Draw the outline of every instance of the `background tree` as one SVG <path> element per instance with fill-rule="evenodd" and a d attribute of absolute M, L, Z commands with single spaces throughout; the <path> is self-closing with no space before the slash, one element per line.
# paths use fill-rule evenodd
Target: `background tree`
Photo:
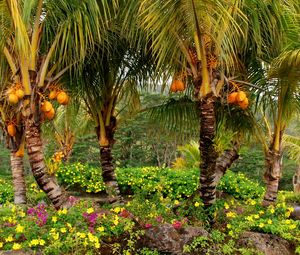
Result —
<path fill-rule="evenodd" d="M 13 102 L 21 107 L 24 121 L 27 151 L 33 174 L 39 185 L 46 193 L 56 208 L 60 208 L 66 202 L 62 191 L 53 177 L 48 175 L 42 150 L 41 129 L 42 115 L 41 104 L 45 99 L 47 89 L 50 84 L 58 79 L 72 65 L 83 59 L 88 49 L 92 49 L 96 38 L 100 40 L 102 28 L 106 26 L 106 22 L 102 18 L 101 14 L 105 14 L 109 19 L 112 7 L 102 1 L 99 6 L 97 2 L 92 0 L 82 1 L 45 1 L 39 0 L 33 1 L 27 0 L 23 1 L 9 0 L 0 2 L 1 23 L 0 42 L 1 49 L 0 62 L 8 62 L 11 71 L 10 82 L 14 84 L 19 83 L 24 93 L 24 100 Z"/>
<path fill-rule="evenodd" d="M 201 164 L 200 191 L 204 204 L 208 206 L 215 202 L 215 175 L 218 153 L 215 149 L 214 142 L 216 131 L 216 103 L 224 94 L 224 85 L 228 85 L 224 76 L 237 76 L 240 69 L 239 60 L 247 48 L 258 54 L 269 49 L 273 42 L 277 41 L 282 32 L 281 23 L 274 23 L 283 13 L 285 6 L 274 2 L 270 3 L 257 1 L 184 1 L 171 1 L 163 2 L 154 0 L 152 1 L 141 1 L 140 12 L 141 24 L 149 33 L 153 51 L 158 55 L 157 62 L 159 67 L 168 67 L 173 68 L 174 72 L 182 72 L 192 79 L 195 98 L 198 103 L 200 126 L 200 143 Z M 291 4 L 287 1 L 286 5 Z"/>

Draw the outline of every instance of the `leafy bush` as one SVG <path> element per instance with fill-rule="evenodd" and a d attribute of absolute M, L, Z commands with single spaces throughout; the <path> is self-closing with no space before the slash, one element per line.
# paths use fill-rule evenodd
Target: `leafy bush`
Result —
<path fill-rule="evenodd" d="M 4 179 L 1 179 L 0 177 L 0 204 L 3 204 L 7 202 L 12 202 L 13 200 L 13 188 L 11 183 Z"/>
<path fill-rule="evenodd" d="M 84 190 L 85 191 L 91 193 L 89 192 L 97 193 L 104 190 L 105 188 L 102 178 L 100 169 L 93 167 L 92 167 L 87 164 L 75 163 L 73 164 L 61 165 L 56 173 L 58 178 L 64 183 L 69 186 L 77 186 Z"/>
<path fill-rule="evenodd" d="M 233 196 L 236 198 L 246 200 L 251 198 L 252 199 L 260 198 L 263 194 L 264 192 L 264 188 L 259 184 L 252 181 L 245 177 L 245 175 L 241 173 L 235 173 L 231 171 L 228 170 L 224 176 L 222 178 L 219 184 L 218 189 L 223 191 L 224 192 Z"/>

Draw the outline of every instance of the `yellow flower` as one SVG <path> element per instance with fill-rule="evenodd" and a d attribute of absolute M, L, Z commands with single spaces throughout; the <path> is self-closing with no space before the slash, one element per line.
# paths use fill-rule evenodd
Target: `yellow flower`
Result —
<path fill-rule="evenodd" d="M 4 247 L 3 246 L 3 242 L 0 242 L 0 248 Z"/>
<path fill-rule="evenodd" d="M 103 226 L 101 226 L 96 229 L 100 232 L 104 232 L 104 230 L 105 230 Z"/>
<path fill-rule="evenodd" d="M 16 211 L 16 206 L 14 204 L 11 209 L 11 210 L 14 214 Z"/>
<path fill-rule="evenodd" d="M 270 218 L 267 222 L 267 223 L 271 225 L 273 222 Z"/>
<path fill-rule="evenodd" d="M 88 208 L 86 212 L 89 214 L 93 213 L 94 211 L 95 210 L 91 207 L 92 208 Z"/>
<path fill-rule="evenodd" d="M 67 213 L 67 209 L 63 208 L 65 209 L 62 209 L 58 211 L 58 215 L 66 215 Z"/>
<path fill-rule="evenodd" d="M 251 222 L 253 221 L 253 215 L 249 215 L 251 216 L 247 216 L 246 219 L 247 220 Z"/>
<path fill-rule="evenodd" d="M 24 227 L 19 224 L 18 224 L 16 228 L 16 232 L 19 233 L 23 233 L 24 229 Z"/>
<path fill-rule="evenodd" d="M 254 214 L 256 215 L 253 215 L 254 219 L 259 219 L 259 215 L 258 214 Z"/>
<path fill-rule="evenodd" d="M 34 239 L 30 241 L 32 242 L 29 243 L 30 248 L 32 246 L 37 246 L 39 244 L 39 240 L 38 239 Z"/>
<path fill-rule="evenodd" d="M 62 227 L 64 228 L 60 228 L 60 232 L 62 233 L 66 233 L 67 232 L 66 228 Z"/>
<path fill-rule="evenodd" d="M 264 223 L 260 223 L 259 226 L 261 228 L 262 228 L 266 225 Z"/>
<path fill-rule="evenodd" d="M 228 230 L 229 229 L 233 226 L 232 225 L 228 223 L 227 226 Z"/>
<path fill-rule="evenodd" d="M 45 240 L 41 239 L 40 238 L 39 243 L 42 247 L 43 246 L 45 245 Z"/>
<path fill-rule="evenodd" d="M 52 233 L 52 237 L 54 240 L 58 240 L 59 238 L 59 233 Z"/>
<path fill-rule="evenodd" d="M 200 203 L 199 202 L 195 202 L 194 206 L 197 207 L 201 206 L 200 205 Z"/>
<path fill-rule="evenodd" d="M 116 216 L 113 222 L 115 224 L 113 225 L 118 225 L 119 224 L 119 220 L 118 216 Z"/>
<path fill-rule="evenodd" d="M 296 224 L 292 224 L 288 227 L 291 229 L 295 229 L 296 228 Z"/>
<path fill-rule="evenodd" d="M 271 206 L 270 213 L 273 214 L 275 213 L 275 209 L 272 207 Z"/>
<path fill-rule="evenodd" d="M 100 247 L 100 243 L 99 242 L 95 242 L 94 246 L 95 244 L 95 248 L 99 249 Z"/>
<path fill-rule="evenodd" d="M 57 222 L 57 217 L 56 216 L 52 216 L 52 222 L 55 223 Z"/>
<path fill-rule="evenodd" d="M 180 202 L 177 200 L 175 200 L 174 203 L 175 205 L 179 205 Z"/>
<path fill-rule="evenodd" d="M 227 209 L 229 209 L 229 207 L 228 203 L 225 202 L 224 204 L 224 208 Z"/>
<path fill-rule="evenodd" d="M 21 211 L 20 210 L 19 216 L 22 218 L 26 216 L 25 212 Z"/>
<path fill-rule="evenodd" d="M 14 243 L 12 249 L 15 250 L 20 250 L 22 248 L 20 244 L 18 243 Z"/>
<path fill-rule="evenodd" d="M 264 213 L 264 211 L 260 210 L 259 213 L 261 215 L 265 214 Z"/>
<path fill-rule="evenodd" d="M 286 221 L 285 219 L 285 224 L 291 224 L 291 220 L 287 219 Z"/>
<path fill-rule="evenodd" d="M 5 240 L 7 242 L 11 242 L 15 239 L 11 236 L 13 235 L 9 235 Z"/>
<path fill-rule="evenodd" d="M 86 236 L 86 234 L 85 233 L 77 232 L 77 236 L 79 236 L 81 238 L 85 238 Z"/>
<path fill-rule="evenodd" d="M 112 210 L 116 213 L 118 213 L 122 210 L 121 209 L 120 207 L 116 207 Z"/>
<path fill-rule="evenodd" d="M 226 215 L 228 218 L 232 218 L 236 217 L 236 214 L 233 212 L 230 212 L 226 213 Z"/>
<path fill-rule="evenodd" d="M 290 212 L 293 212 L 294 210 L 294 208 L 293 207 L 289 207 L 286 209 Z"/>

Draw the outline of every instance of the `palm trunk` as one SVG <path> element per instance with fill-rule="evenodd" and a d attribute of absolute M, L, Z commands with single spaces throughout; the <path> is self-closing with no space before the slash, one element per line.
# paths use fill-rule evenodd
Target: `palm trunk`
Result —
<path fill-rule="evenodd" d="M 264 176 L 264 178 L 266 182 L 266 191 L 263 200 L 262 204 L 265 206 L 272 204 L 276 201 L 278 192 L 279 182 L 281 174 L 281 160 L 282 152 L 276 151 L 274 149 L 270 149 L 267 153 L 266 158 L 266 170 Z"/>
<path fill-rule="evenodd" d="M 60 209 L 62 207 L 66 206 L 66 197 L 58 184 L 55 177 L 48 174 L 47 168 L 44 160 L 43 147 L 41 136 L 40 125 L 39 121 L 35 121 L 33 113 L 25 117 L 25 133 L 27 149 L 29 160 L 31 166 L 32 172 L 40 188 L 46 193 L 48 197 L 51 201 L 56 209 Z"/>
<path fill-rule="evenodd" d="M 116 127 L 116 118 L 112 115 L 110 121 L 110 125 L 105 127 L 105 132 L 107 141 L 106 145 L 101 144 L 100 126 L 96 127 L 95 131 L 98 137 L 99 142 L 100 146 L 100 159 L 102 170 L 102 177 L 105 184 L 106 190 L 107 195 L 110 202 L 112 203 L 114 202 L 123 203 L 123 199 L 121 195 L 120 196 L 120 191 L 119 186 L 116 179 L 115 171 L 115 167 L 113 161 L 112 152 L 111 154 L 112 147 L 115 141 L 114 138 L 114 134 Z"/>
<path fill-rule="evenodd" d="M 296 194 L 300 194 L 300 166 L 298 166 L 298 167 L 295 174 L 294 173 L 293 179 L 293 183 L 294 193 Z"/>
<path fill-rule="evenodd" d="M 216 166 L 216 174 L 215 183 L 216 187 L 218 185 L 220 180 L 222 177 L 231 166 L 239 157 L 238 151 L 239 149 L 239 145 L 236 143 L 234 143 L 232 148 L 224 151 L 224 153 L 217 159 Z"/>
<path fill-rule="evenodd" d="M 100 146 L 100 155 L 102 170 L 102 177 L 106 187 L 106 191 L 108 195 L 110 202 L 122 202 L 122 196 L 121 198 L 119 187 L 116 178 L 115 172 L 115 168 L 113 162 L 113 158 L 111 152 L 111 145 L 107 145 L 109 146 Z"/>
<path fill-rule="evenodd" d="M 205 206 L 208 207 L 214 203 L 216 199 L 216 190 L 215 179 L 216 175 L 215 170 L 216 165 L 217 153 L 214 146 L 214 140 L 216 129 L 215 104 L 216 98 L 210 92 L 206 97 L 199 101 L 200 113 L 200 151 L 201 156 L 200 173 L 200 192 L 201 198 Z"/>
<path fill-rule="evenodd" d="M 14 203 L 17 204 L 26 204 L 27 199 L 26 198 L 26 186 L 25 181 L 24 174 L 23 157 L 21 157 L 15 156 L 15 152 L 11 150 L 11 157 L 10 155 L 11 163 L 11 167 L 13 180 L 14 192 Z"/>

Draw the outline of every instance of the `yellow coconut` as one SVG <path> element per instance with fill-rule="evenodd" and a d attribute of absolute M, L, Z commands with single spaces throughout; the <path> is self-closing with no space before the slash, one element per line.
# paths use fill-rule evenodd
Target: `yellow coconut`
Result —
<path fill-rule="evenodd" d="M 45 116 L 48 120 L 52 120 L 55 116 L 55 111 L 53 107 L 50 111 L 46 112 L 44 112 Z"/>
<path fill-rule="evenodd" d="M 177 91 L 184 91 L 185 89 L 185 84 L 180 80 L 176 80 L 175 83 L 176 81 L 176 85 Z"/>
<path fill-rule="evenodd" d="M 18 97 L 15 93 L 12 93 L 8 95 L 8 99 L 9 103 L 13 105 L 18 103 L 19 102 L 19 98 Z"/>
<path fill-rule="evenodd" d="M 53 91 L 50 91 L 49 95 L 49 99 L 52 100 L 53 100 L 57 97 L 57 93 L 58 94 L 56 90 L 51 90 Z"/>
<path fill-rule="evenodd" d="M 237 94 L 239 93 L 236 92 L 232 92 L 234 93 L 230 93 L 228 96 L 227 101 L 229 104 L 233 104 L 236 103 Z"/>
<path fill-rule="evenodd" d="M 245 92 L 241 91 L 239 91 L 236 97 L 236 101 L 238 102 L 242 102 L 246 97 L 247 99 L 247 96 Z"/>
<path fill-rule="evenodd" d="M 41 108 L 43 112 L 48 112 L 52 110 L 50 109 L 54 109 L 53 108 L 52 104 L 48 101 L 44 101 L 42 104 L 42 107 Z"/>
<path fill-rule="evenodd" d="M 23 90 L 21 89 L 17 89 L 15 93 L 18 98 L 18 99 L 22 99 L 23 98 L 25 94 Z"/>
<path fill-rule="evenodd" d="M 9 124 L 7 127 L 8 134 L 13 137 L 16 135 L 16 128 L 14 124 Z"/>
<path fill-rule="evenodd" d="M 58 93 L 57 98 L 58 103 L 63 104 L 61 105 L 65 105 L 69 102 L 69 98 L 68 96 L 65 92 L 62 91 Z"/>
<path fill-rule="evenodd" d="M 239 102 L 239 107 L 240 105 L 241 109 L 245 110 L 248 106 L 249 105 L 249 101 L 248 98 L 245 98 L 243 101 Z"/>

